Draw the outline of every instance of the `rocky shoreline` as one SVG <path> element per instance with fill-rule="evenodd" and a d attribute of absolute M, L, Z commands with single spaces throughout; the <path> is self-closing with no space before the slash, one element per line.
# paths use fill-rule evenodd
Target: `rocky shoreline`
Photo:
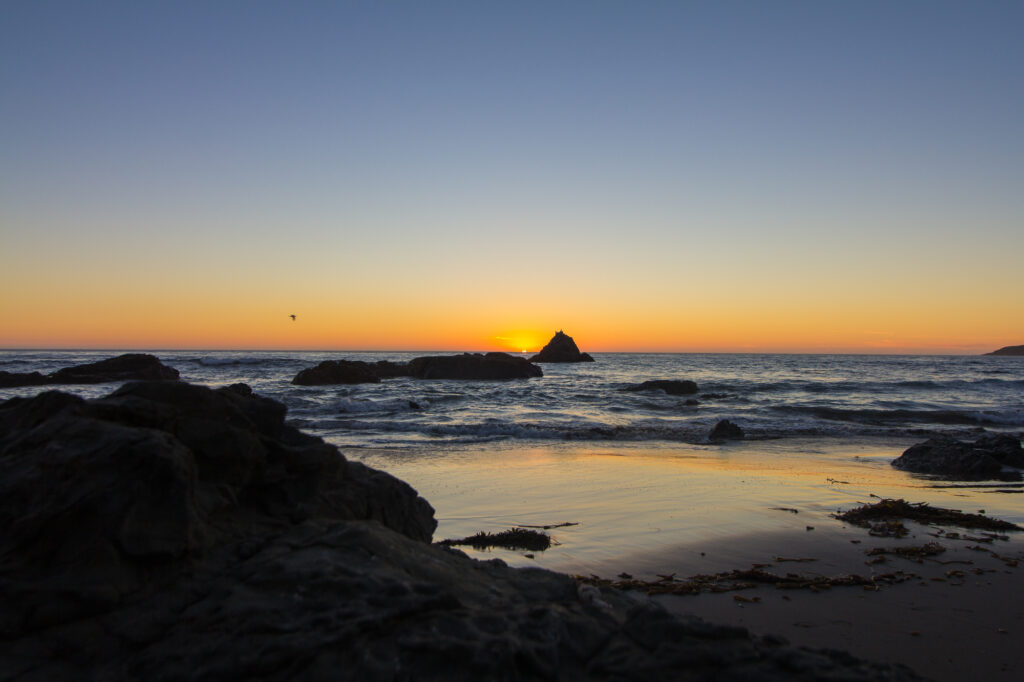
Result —
<path fill-rule="evenodd" d="M 866 663 L 838 651 L 796 649 L 777 639 L 670 614 L 655 605 L 638 603 L 615 590 L 581 584 L 567 576 L 539 569 L 512 569 L 499 560 L 479 561 L 430 543 L 435 525 L 432 507 L 399 479 L 345 459 L 335 447 L 284 424 L 285 407 L 240 385 L 215 390 L 179 382 L 135 382 L 93 401 L 53 391 L 0 403 L 0 518 L 6 531 L 0 541 L 0 580 L 6 596 L 0 608 L 0 674 L 10 680 L 140 679 L 523 680 L 778 679 L 919 680 L 905 667 Z"/>

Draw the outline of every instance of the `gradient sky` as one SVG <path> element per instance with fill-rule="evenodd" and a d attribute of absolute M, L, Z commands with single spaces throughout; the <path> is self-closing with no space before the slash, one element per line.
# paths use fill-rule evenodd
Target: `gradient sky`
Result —
<path fill-rule="evenodd" d="M 0 5 L 0 347 L 534 350 L 559 328 L 573 335 L 584 350 L 976 352 L 1024 342 L 1024 44 L 1022 2 L 134 2 L 34 2 Z"/>

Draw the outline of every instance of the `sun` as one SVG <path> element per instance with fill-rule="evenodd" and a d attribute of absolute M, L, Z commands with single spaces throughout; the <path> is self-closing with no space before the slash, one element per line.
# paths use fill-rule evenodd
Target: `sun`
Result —
<path fill-rule="evenodd" d="M 494 336 L 493 340 L 496 345 L 507 352 L 519 352 L 525 354 L 533 352 L 543 346 L 546 341 L 545 333 L 529 330 L 514 330 Z"/>

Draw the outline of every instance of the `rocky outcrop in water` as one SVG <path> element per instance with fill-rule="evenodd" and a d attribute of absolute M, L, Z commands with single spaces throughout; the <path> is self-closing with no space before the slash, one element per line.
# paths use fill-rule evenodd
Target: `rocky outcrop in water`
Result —
<path fill-rule="evenodd" d="M 986 355 L 1001 356 L 1024 356 L 1024 345 L 1018 345 L 1016 346 L 1007 346 L 986 354 Z"/>
<path fill-rule="evenodd" d="M 16 373 L 0 371 L 0 388 L 9 388 L 48 385 L 50 381 L 48 376 L 43 375 L 37 371 L 29 373 Z"/>
<path fill-rule="evenodd" d="M 524 358 L 497 352 L 477 354 L 466 353 L 454 356 L 433 356 L 416 358 L 409 362 L 410 375 L 422 379 L 493 380 L 501 380 L 544 376 L 542 370 Z"/>
<path fill-rule="evenodd" d="M 13 682 L 122 679 L 171 680 L 534 680 L 771 679 L 916 680 L 906 668 L 868 664 L 838 652 L 795 649 L 773 639 L 751 637 L 745 630 L 674 617 L 659 607 L 539 569 L 513 569 L 496 560 L 482 562 L 428 543 L 435 525 L 431 508 L 407 484 L 344 458 L 334 447 L 284 424 L 285 407 L 240 385 L 215 390 L 179 383 L 131 383 L 102 399 L 88 400 L 57 392 L 0 403 L 0 583 L 0 677 Z"/>
<path fill-rule="evenodd" d="M 407 363 L 395 363 L 387 361 L 372 363 L 344 360 L 323 362 L 316 367 L 303 370 L 292 380 L 292 384 L 313 385 L 366 383 L 378 383 L 381 379 L 407 376 L 422 379 L 483 380 L 503 380 L 544 376 L 542 370 L 524 358 L 502 353 L 493 352 L 485 354 L 464 353 L 460 355 L 418 357 Z"/>
<path fill-rule="evenodd" d="M 1020 473 L 1003 471 L 1005 467 L 1024 468 L 1024 452 L 1018 439 L 1010 436 L 1000 435 L 985 435 L 972 443 L 948 437 L 936 437 L 910 447 L 899 457 L 891 462 L 892 466 L 909 472 L 939 475 L 947 477 L 972 479 L 979 478 L 1020 478 Z"/>
<path fill-rule="evenodd" d="M 712 442 L 719 442 L 729 440 L 739 440 L 744 439 L 745 435 L 741 427 L 728 420 L 721 420 L 713 427 L 708 436 L 708 440 Z"/>
<path fill-rule="evenodd" d="M 549 362 L 558 363 L 593 362 L 594 360 L 589 354 L 581 352 L 572 338 L 559 330 L 539 353 L 530 358 L 530 362 Z"/>
<path fill-rule="evenodd" d="M 649 380 L 637 385 L 627 387 L 623 390 L 636 392 L 659 390 L 671 395 L 691 395 L 696 394 L 699 390 L 695 382 L 688 380 Z"/>
<path fill-rule="evenodd" d="M 303 369 L 292 379 L 291 384 L 313 386 L 322 385 L 372 383 L 380 383 L 381 379 L 374 370 L 374 365 L 361 361 L 339 360 L 327 360 L 314 367 Z"/>
<path fill-rule="evenodd" d="M 155 356 L 148 354 L 124 354 L 119 356 L 96 362 L 61 369 L 48 375 L 43 375 L 38 372 L 24 373 L 0 372 L 0 388 L 47 385 L 91 384 L 140 380 L 175 381 L 179 379 L 179 371 L 163 364 Z"/>

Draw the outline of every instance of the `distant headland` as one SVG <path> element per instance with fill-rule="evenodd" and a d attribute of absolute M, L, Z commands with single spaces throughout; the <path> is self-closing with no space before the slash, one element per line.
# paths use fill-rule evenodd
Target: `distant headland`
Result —
<path fill-rule="evenodd" d="M 1024 345 L 1017 345 L 1015 346 L 1007 346 L 985 354 L 985 355 L 1008 356 L 1024 356 Z"/>

